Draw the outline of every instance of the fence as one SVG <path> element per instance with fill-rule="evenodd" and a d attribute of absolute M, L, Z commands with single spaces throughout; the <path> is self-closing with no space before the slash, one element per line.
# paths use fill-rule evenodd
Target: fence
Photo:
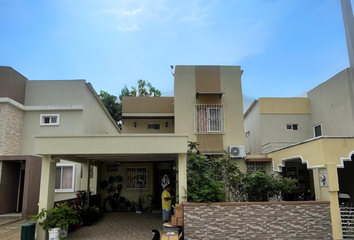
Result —
<path fill-rule="evenodd" d="M 340 208 L 341 218 L 342 230 L 343 238 L 346 239 L 354 239 L 354 207 L 353 203 L 348 203 L 350 204 L 341 205 Z"/>

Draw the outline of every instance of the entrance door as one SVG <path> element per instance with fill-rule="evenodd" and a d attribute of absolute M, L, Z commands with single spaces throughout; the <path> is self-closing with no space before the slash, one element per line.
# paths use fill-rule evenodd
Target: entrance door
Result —
<path fill-rule="evenodd" d="M 25 177 L 25 171 L 23 168 L 20 173 L 19 190 L 18 197 L 17 212 L 22 212 L 23 196 L 24 187 Z"/>
<path fill-rule="evenodd" d="M 164 176 L 166 175 L 169 177 L 170 183 L 171 184 L 173 188 L 170 194 L 175 196 L 175 180 L 176 178 L 174 173 L 173 175 L 173 171 L 165 169 L 157 169 L 155 170 L 154 179 L 154 205 L 156 206 L 155 209 L 161 209 L 162 207 L 162 201 L 161 197 L 162 193 L 164 190 L 161 184 L 161 182 Z"/>

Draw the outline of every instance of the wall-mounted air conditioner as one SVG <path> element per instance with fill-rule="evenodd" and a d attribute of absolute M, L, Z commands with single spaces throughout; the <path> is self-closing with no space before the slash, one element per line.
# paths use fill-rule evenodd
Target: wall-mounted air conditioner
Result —
<path fill-rule="evenodd" d="M 229 153 L 231 158 L 244 158 L 246 156 L 245 151 L 245 147 L 243 146 L 229 146 L 228 149 L 228 153 Z"/>

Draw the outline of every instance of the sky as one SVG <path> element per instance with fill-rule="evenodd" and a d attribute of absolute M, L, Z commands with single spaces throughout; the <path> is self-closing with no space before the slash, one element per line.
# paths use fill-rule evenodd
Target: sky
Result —
<path fill-rule="evenodd" d="M 139 79 L 147 80 L 167 96 L 173 95 L 173 78 L 170 65 L 238 65 L 243 70 L 242 81 L 244 101 L 249 102 L 260 97 L 294 97 L 305 93 L 349 66 L 341 9 L 340 0 L 32 0 L 0 0 L 0 65 L 12 67 L 30 80 L 55 80 L 84 79 L 92 84 L 97 92 L 103 90 L 117 96 L 125 84 L 129 87 L 136 86 Z"/>

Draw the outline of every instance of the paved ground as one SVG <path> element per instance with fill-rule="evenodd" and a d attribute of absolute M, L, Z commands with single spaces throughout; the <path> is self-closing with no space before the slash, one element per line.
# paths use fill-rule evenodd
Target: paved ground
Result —
<path fill-rule="evenodd" d="M 89 227 L 83 227 L 75 230 L 74 232 L 70 232 L 66 240 L 102 240 L 150 240 L 153 236 L 151 230 L 153 229 L 162 230 L 162 218 L 161 213 L 147 213 L 137 214 L 133 212 L 128 212 L 124 213 L 107 213 L 96 223 Z"/>
<path fill-rule="evenodd" d="M 96 223 L 89 227 L 82 227 L 74 231 L 69 233 L 65 240 L 127 240 L 150 240 L 153 236 L 151 230 L 153 229 L 162 230 L 162 218 L 161 213 L 147 213 L 137 214 L 133 212 L 127 212 L 125 213 L 107 213 Z M 0 240 L 19 240 L 21 236 L 21 225 L 28 221 L 22 220 L 5 224 L 0 226 Z"/>
<path fill-rule="evenodd" d="M 3 221 L 0 227 L 0 240 L 19 240 L 21 236 L 21 225 L 28 221 L 21 220 L 17 220 L 17 221 L 9 223 L 4 223 Z"/>

